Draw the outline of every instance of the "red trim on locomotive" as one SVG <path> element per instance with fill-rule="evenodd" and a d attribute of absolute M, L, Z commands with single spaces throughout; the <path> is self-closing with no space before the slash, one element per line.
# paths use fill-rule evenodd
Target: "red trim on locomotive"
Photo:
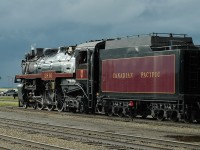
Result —
<path fill-rule="evenodd" d="M 30 79 L 41 78 L 41 74 L 25 74 L 21 75 L 16 75 L 16 79 Z"/>
<path fill-rule="evenodd" d="M 89 70 L 85 69 L 77 69 L 76 72 L 76 79 L 79 80 L 87 80 L 88 78 L 87 71 Z"/>
<path fill-rule="evenodd" d="M 71 73 L 57 73 L 54 71 L 45 71 L 47 72 L 42 72 L 38 74 L 28 74 L 20 75 L 16 75 L 16 79 L 32 79 L 41 78 L 43 80 L 55 80 L 55 79 L 60 77 L 61 78 L 67 78 L 65 77 L 70 78 L 71 78 L 75 75 Z"/>
<path fill-rule="evenodd" d="M 125 58 L 113 59 L 103 60 L 102 63 L 102 79 L 101 86 L 102 92 L 125 93 L 146 93 L 169 94 L 175 94 L 175 55 L 161 55 L 159 56 L 149 56 L 139 57 Z"/>

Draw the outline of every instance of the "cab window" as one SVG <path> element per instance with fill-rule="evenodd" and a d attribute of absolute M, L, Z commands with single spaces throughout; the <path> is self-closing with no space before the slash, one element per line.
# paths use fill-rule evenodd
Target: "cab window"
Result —
<path fill-rule="evenodd" d="M 80 52 L 79 53 L 79 62 L 78 60 L 79 64 L 83 64 L 87 63 L 87 51 L 82 51 Z"/>

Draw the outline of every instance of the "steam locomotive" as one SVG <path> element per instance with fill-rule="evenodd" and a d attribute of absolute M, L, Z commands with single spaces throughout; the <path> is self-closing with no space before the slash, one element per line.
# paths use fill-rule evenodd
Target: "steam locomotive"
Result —
<path fill-rule="evenodd" d="M 165 34 L 151 33 L 153 34 L 130 37 L 92 41 L 73 46 L 65 46 L 57 48 L 37 48 L 33 49 L 27 54 L 21 64 L 22 68 L 22 74 L 16 75 L 15 82 L 18 83 L 18 95 L 20 106 L 37 108 L 41 110 L 43 109 L 65 111 L 106 114 L 107 115 L 126 116 L 131 117 L 140 116 L 144 118 L 150 115 L 159 120 L 169 119 L 173 121 L 184 120 L 185 122 L 200 121 L 200 48 L 193 44 L 192 38 L 188 37 L 184 34 Z"/>

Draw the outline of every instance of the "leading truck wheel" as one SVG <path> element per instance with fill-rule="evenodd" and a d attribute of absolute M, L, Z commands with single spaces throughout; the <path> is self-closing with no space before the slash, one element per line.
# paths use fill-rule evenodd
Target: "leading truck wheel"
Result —
<path fill-rule="evenodd" d="M 27 109 L 28 105 L 27 103 L 24 103 L 23 106 L 24 109 Z"/>

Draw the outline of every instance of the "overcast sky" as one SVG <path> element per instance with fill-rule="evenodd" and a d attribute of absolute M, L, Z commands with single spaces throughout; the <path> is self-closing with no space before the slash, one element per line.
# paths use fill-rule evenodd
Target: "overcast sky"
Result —
<path fill-rule="evenodd" d="M 87 41 L 87 40 L 117 37 L 141 34 L 146 34 L 154 32 L 175 33 L 184 33 L 191 37 L 192 35 L 195 44 L 200 44 L 200 0 L 100 0 L 102 1 L 96 0 L 0 0 L 0 75 L 2 79 L 0 81 L 0 87 L 4 87 L 11 86 L 11 80 L 15 75 L 21 73 L 21 69 L 20 65 L 25 53 L 28 52 L 32 45 L 36 45 L 36 47 L 57 47 L 65 45 L 72 45 Z"/>

